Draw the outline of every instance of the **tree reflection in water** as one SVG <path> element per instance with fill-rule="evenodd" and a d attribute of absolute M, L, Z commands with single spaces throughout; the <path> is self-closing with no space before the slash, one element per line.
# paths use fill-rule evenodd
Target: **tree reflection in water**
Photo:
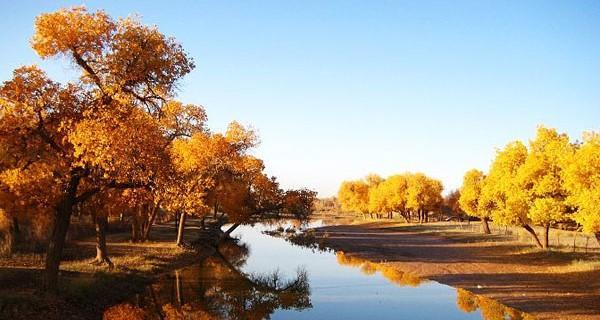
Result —
<path fill-rule="evenodd" d="M 537 319 L 533 316 L 502 304 L 492 299 L 479 295 L 474 294 L 464 289 L 458 288 L 457 291 L 457 305 L 461 311 L 469 313 L 473 312 L 479 309 L 484 320 L 534 320 Z"/>
<path fill-rule="evenodd" d="M 336 254 L 337 261 L 340 265 L 349 266 L 360 268 L 363 273 L 367 275 L 372 275 L 378 272 L 389 281 L 400 286 L 407 286 L 416 287 L 426 281 L 415 274 L 404 272 L 395 267 L 382 263 L 377 263 L 338 251 Z"/>
<path fill-rule="evenodd" d="M 216 253 L 203 260 L 199 265 L 179 271 L 148 287 L 144 295 L 139 296 L 135 304 L 124 304 L 110 308 L 105 312 L 104 319 L 269 319 L 271 314 L 278 309 L 291 309 L 300 310 L 312 307 L 310 300 L 310 290 L 307 275 L 304 270 L 298 270 L 296 277 L 289 280 L 283 279 L 278 271 L 266 274 L 246 274 L 239 269 L 246 263 L 249 252 L 248 248 L 233 241 L 228 241 L 220 245 Z"/>
<path fill-rule="evenodd" d="M 470 313 L 480 309 L 482 319 L 487 320 L 535 320 L 533 316 L 504 305 L 492 299 L 482 296 L 474 294 L 464 289 L 457 289 L 457 306 L 462 312 Z M 338 251 L 336 254 L 337 262 L 341 265 L 359 268 L 365 275 L 372 275 L 378 272 L 390 282 L 400 286 L 409 286 L 416 287 L 427 281 L 411 273 L 403 272 L 397 268 L 384 263 L 377 263 Z"/>

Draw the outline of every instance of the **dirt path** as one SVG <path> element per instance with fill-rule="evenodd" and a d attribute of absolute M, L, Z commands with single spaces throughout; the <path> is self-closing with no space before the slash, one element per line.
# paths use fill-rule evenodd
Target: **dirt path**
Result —
<path fill-rule="evenodd" d="M 459 287 L 489 297 L 509 306 L 531 314 L 540 319 L 600 319 L 600 270 L 590 271 L 580 271 L 572 265 L 572 260 L 580 258 L 589 258 L 591 254 L 586 255 L 571 253 L 545 253 L 532 250 L 522 244 L 505 240 L 494 236 L 484 236 L 466 232 L 449 234 L 442 223 L 424 226 L 410 226 L 393 223 L 364 223 L 366 224 L 331 226 L 317 229 L 317 236 L 329 247 L 375 262 L 384 262 L 404 272 L 414 273 L 422 277 L 455 287 Z"/>

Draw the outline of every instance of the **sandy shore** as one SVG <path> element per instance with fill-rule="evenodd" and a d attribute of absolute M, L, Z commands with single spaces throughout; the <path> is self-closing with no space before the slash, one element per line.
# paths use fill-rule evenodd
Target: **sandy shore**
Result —
<path fill-rule="evenodd" d="M 588 253 L 540 252 L 520 243 L 503 239 L 499 236 L 486 236 L 468 232 L 457 232 L 443 223 L 413 226 L 390 222 L 371 222 L 354 225 L 344 225 L 330 226 L 316 229 L 316 236 L 328 247 L 375 262 L 384 262 L 402 271 L 416 274 L 422 277 L 489 297 L 509 306 L 531 314 L 539 319 L 600 319 L 600 270 L 586 269 L 586 264 L 574 262 L 580 260 L 599 260 L 599 253 Z"/>

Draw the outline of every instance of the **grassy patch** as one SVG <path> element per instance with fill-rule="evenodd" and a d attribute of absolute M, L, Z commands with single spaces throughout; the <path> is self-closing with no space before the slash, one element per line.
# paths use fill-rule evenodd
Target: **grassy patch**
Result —
<path fill-rule="evenodd" d="M 550 271 L 554 273 L 562 273 L 583 272 L 600 271 L 600 260 L 585 260 L 579 259 L 577 260 L 573 260 L 570 264 L 563 266 L 559 266 L 550 268 Z"/>
<path fill-rule="evenodd" d="M 181 260 L 190 260 L 195 257 L 195 253 L 175 246 L 163 248 L 149 248 L 140 246 L 138 247 L 129 247 L 119 250 L 111 259 L 114 264 L 115 268 L 109 271 L 106 265 L 99 266 L 90 264 L 91 259 L 65 261 L 61 265 L 61 270 L 86 273 L 106 272 L 113 273 L 157 273 L 169 267 L 171 263 Z"/>

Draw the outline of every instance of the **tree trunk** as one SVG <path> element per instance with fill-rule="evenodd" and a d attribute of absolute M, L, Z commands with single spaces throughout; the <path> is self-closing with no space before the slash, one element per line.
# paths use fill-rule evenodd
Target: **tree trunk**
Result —
<path fill-rule="evenodd" d="M 57 288 L 59 268 L 71 217 L 76 200 L 77 191 L 80 181 L 80 176 L 73 172 L 69 182 L 66 186 L 63 197 L 58 204 L 56 208 L 54 225 L 52 234 L 49 241 L 46 253 L 45 269 L 44 290 L 52 292 L 56 292 Z"/>
<path fill-rule="evenodd" d="M 96 216 L 95 220 L 96 238 L 96 257 L 93 263 L 102 264 L 106 263 L 112 270 L 114 266 L 108 255 L 106 243 L 106 227 L 108 223 L 108 218 L 103 215 L 101 216 Z"/>
<path fill-rule="evenodd" d="M 485 234 L 491 234 L 491 233 L 489 225 L 489 219 L 487 218 L 482 218 L 482 222 L 483 232 Z"/>
<path fill-rule="evenodd" d="M 543 246 L 538 237 L 535 231 L 532 227 L 527 224 L 522 225 L 522 227 L 530 233 L 534 239 L 538 248 L 543 248 Z"/>
<path fill-rule="evenodd" d="M 183 243 L 183 238 L 185 226 L 186 217 L 186 213 L 184 212 L 182 213 L 181 214 L 178 229 L 176 244 L 180 247 Z"/>
<path fill-rule="evenodd" d="M 149 235 L 152 227 L 155 221 L 156 217 L 159 207 L 160 202 L 157 203 L 157 204 L 153 206 L 149 221 L 148 222 L 142 236 L 142 240 L 143 242 L 149 239 Z"/>
<path fill-rule="evenodd" d="M 547 250 L 549 249 L 549 236 L 550 224 L 548 224 L 544 226 L 543 240 L 542 247 Z"/>
<path fill-rule="evenodd" d="M 600 232 L 597 232 L 594 234 L 597 241 L 600 246 Z"/>
<path fill-rule="evenodd" d="M 16 235 L 14 229 L 14 222 L 9 222 L 8 229 L 4 230 L 0 230 L 0 257 L 11 257 L 13 252 L 13 246 L 15 241 Z"/>
<path fill-rule="evenodd" d="M 406 223 L 409 223 L 410 221 L 409 217 L 407 213 L 402 213 L 404 212 L 400 211 L 400 215 L 402 216 Z"/>
<path fill-rule="evenodd" d="M 242 223 L 235 223 L 225 231 L 222 238 L 224 238 L 229 237 L 234 230 L 238 228 L 241 224 Z"/>
<path fill-rule="evenodd" d="M 139 241 L 140 240 L 140 236 L 139 223 L 138 215 L 134 212 L 132 215 L 131 226 L 132 229 L 130 230 L 132 231 L 131 236 L 131 241 L 134 242 L 134 243 Z"/>
<path fill-rule="evenodd" d="M 175 287 L 177 304 L 180 309 L 183 305 L 183 299 L 182 280 L 179 270 L 175 270 Z"/>
<path fill-rule="evenodd" d="M 15 217 L 13 217 L 13 223 L 12 225 L 13 229 L 12 229 L 15 236 L 19 234 L 20 231 L 19 226 L 18 219 Z"/>

